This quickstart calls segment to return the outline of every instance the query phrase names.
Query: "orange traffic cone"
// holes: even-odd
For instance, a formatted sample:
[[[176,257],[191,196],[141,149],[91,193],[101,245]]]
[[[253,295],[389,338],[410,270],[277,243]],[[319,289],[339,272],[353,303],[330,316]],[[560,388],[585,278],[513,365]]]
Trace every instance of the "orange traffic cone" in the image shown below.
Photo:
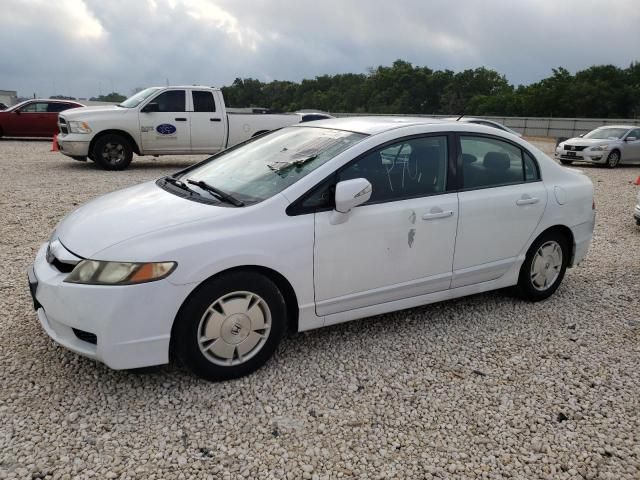
[[[59,150],[57,139],[57,134],[54,134],[53,139],[51,151],[54,152]]]
[[[638,176],[638,178],[632,183],[635,185],[640,185],[640,176]]]

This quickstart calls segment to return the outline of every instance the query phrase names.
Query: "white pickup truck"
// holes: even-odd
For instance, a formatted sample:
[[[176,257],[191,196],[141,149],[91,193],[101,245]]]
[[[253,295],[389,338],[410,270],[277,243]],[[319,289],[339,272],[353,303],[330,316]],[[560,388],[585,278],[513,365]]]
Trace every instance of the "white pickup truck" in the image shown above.
[[[60,152],[77,160],[85,161],[88,157],[105,170],[123,170],[130,164],[134,153],[141,155],[212,154],[266,132],[299,122],[304,118],[299,114],[241,113],[226,109],[221,89],[201,86],[176,86],[172,87],[150,87],[136,94],[118,105],[79,108],[63,112],[58,118],[59,133],[57,139]]]

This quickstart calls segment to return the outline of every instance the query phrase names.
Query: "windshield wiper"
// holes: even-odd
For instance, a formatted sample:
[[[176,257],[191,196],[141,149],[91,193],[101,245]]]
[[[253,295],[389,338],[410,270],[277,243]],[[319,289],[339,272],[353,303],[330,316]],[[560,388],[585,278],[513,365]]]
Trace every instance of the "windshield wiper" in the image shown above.
[[[306,163],[318,158],[318,154],[308,157],[297,160],[289,161],[277,161],[266,165],[268,168],[276,172],[278,172],[293,166],[300,167]]]
[[[170,176],[168,176],[164,178],[164,181],[180,188],[189,192],[190,193],[195,193],[183,182],[182,181]]]
[[[213,186],[202,180],[195,181],[191,179],[187,179],[186,182],[197,186],[204,190],[205,190],[223,200],[227,202],[232,204],[237,207],[241,207],[245,205],[245,203],[229,194]]]

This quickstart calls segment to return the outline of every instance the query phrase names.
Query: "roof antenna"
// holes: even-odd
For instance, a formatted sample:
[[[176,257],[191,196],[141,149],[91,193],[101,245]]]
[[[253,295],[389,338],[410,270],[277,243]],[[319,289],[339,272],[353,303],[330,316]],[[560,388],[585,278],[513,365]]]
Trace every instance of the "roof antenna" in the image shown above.
[[[465,115],[464,113],[460,115],[456,120],[457,121],[458,121]]]

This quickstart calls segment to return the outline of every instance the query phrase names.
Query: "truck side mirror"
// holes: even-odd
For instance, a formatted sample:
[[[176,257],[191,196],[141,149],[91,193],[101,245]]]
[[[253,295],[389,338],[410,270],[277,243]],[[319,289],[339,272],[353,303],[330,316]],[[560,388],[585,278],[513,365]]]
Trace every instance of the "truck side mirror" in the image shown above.
[[[142,112],[144,113],[159,112],[159,107],[158,103],[154,102],[149,102],[144,108],[143,106]]]

